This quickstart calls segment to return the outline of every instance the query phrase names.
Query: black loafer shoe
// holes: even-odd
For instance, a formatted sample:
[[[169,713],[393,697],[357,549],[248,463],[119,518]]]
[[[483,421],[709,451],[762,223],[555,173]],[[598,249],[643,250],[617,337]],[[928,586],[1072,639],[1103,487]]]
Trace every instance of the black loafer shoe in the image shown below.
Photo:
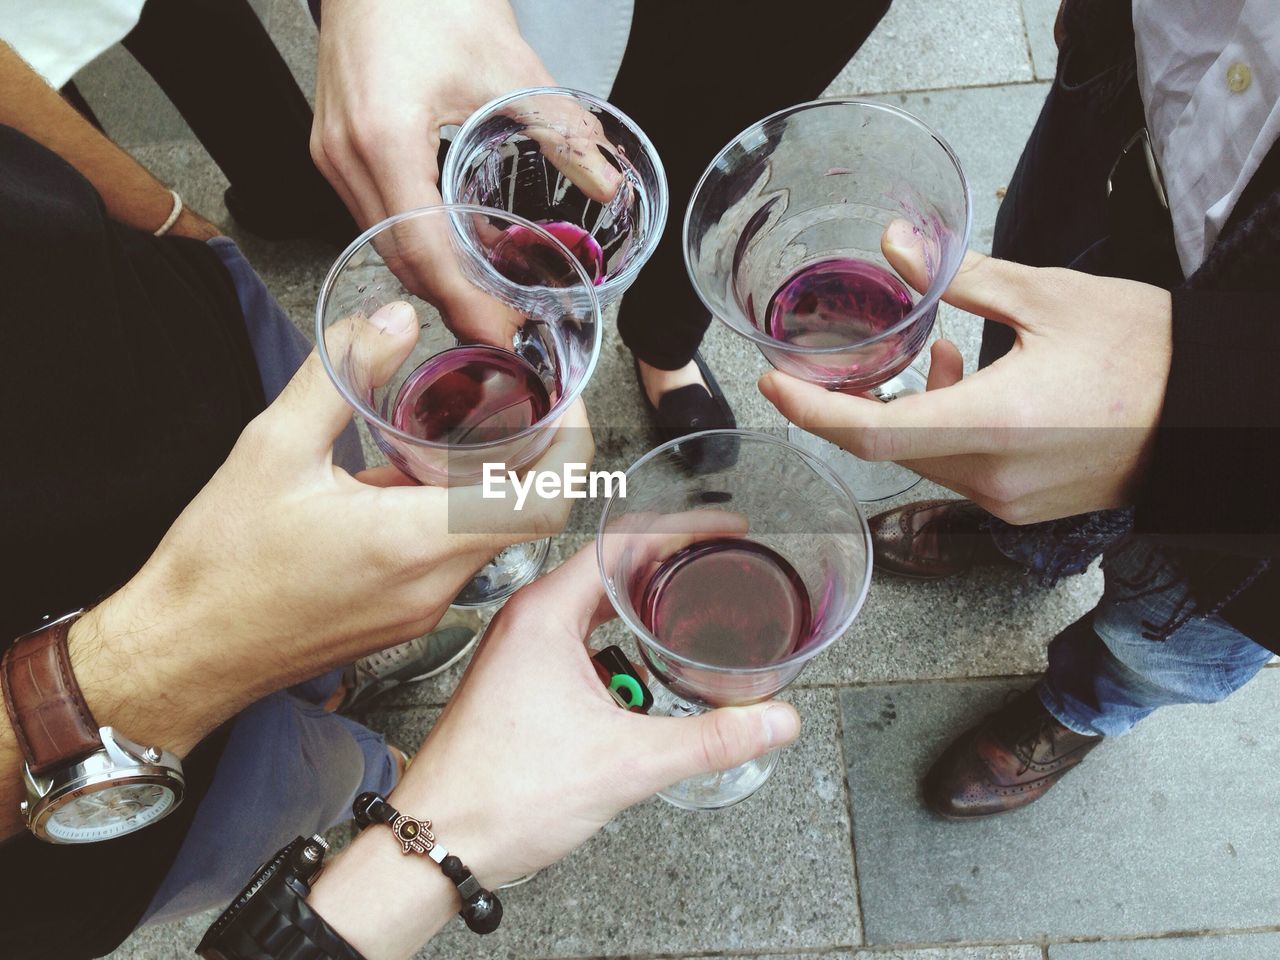
[[[637,377],[645,403],[650,409],[659,439],[663,443],[706,430],[731,429],[736,428],[736,418],[720,386],[700,353],[695,353],[693,359],[706,385],[692,384],[663,393],[656,406],[650,402],[639,375],[638,360],[635,361]],[[689,468],[699,473],[712,472],[732,465],[737,459],[737,443],[725,443],[702,448],[702,454],[696,461],[686,457]]]

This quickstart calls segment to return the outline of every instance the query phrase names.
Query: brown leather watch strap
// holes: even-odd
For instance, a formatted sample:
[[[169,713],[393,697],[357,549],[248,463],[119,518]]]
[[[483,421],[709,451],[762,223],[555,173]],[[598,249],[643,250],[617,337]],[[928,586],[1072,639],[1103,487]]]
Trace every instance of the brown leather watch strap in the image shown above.
[[[102,748],[98,728],[72,672],[67,645],[67,635],[74,618],[67,618],[18,640],[7,650],[0,665],[0,677],[6,709],[21,750],[33,774],[40,775]]]

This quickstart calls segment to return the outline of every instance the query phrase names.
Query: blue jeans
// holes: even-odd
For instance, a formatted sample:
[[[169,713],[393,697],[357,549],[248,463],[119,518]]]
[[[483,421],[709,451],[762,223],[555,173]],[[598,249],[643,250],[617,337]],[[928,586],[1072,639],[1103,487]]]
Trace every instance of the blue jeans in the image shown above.
[[[1043,704],[1062,724],[1081,734],[1114,736],[1126,732],[1161,705],[1219,702],[1253,678],[1271,659],[1271,653],[1216,615],[1186,615],[1192,603],[1186,577],[1177,565],[1176,555],[1149,541],[1133,540],[1105,560],[1105,593],[1096,609],[1057,635],[1049,647],[1049,669],[1037,689]]]
[[[229,739],[177,857],[147,909],[143,923],[164,922],[230,903],[260,865],[295,836],[321,832],[349,818],[351,801],[358,793],[371,790],[386,794],[395,786],[396,773],[383,737],[351,719],[326,711],[322,706],[340,683],[341,671],[336,671],[264,698],[234,718]],[[276,397],[309,353],[311,345],[292,324],[231,240],[217,237],[209,243],[230,272],[237,291],[268,402]],[[334,445],[334,462],[353,472],[364,467],[358,436],[352,427]]]

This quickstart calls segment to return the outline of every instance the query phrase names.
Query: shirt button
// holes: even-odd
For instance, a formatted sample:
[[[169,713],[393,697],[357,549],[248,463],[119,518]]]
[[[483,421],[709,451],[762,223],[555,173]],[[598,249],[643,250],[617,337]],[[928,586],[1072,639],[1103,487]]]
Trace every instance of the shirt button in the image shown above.
[[[1231,65],[1227,72],[1227,85],[1231,92],[1238,93],[1242,92],[1248,88],[1251,82],[1251,69],[1246,63],[1236,62]]]

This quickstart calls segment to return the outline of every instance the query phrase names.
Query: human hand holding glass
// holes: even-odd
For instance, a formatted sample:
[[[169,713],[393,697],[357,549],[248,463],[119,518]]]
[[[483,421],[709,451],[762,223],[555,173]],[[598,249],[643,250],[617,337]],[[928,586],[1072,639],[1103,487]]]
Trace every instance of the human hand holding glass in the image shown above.
[[[959,352],[945,340],[934,345],[927,392],[886,405],[855,396],[835,396],[775,370],[761,379],[761,390],[787,418],[868,460],[900,460],[921,474],[975,501],[989,512],[1011,523],[1030,523],[1132,504],[1150,457],[1172,363],[1172,304],[1169,292],[1153,285],[1053,268],[1034,268],[970,252],[942,298],[952,305],[1014,328],[1014,349],[989,366],[965,377]],[[913,233],[891,228],[884,248],[895,268],[917,289],[925,284],[924,253]]]
[[[363,229],[403,211],[441,203],[438,158],[442,128],[460,125],[483,104],[512,90],[554,83],[535,51],[524,41],[508,0],[345,0],[323,4],[311,149],[313,159]],[[482,298],[450,267],[448,235],[434,222],[422,221],[405,229],[422,231],[413,246],[422,256],[391,263],[406,286],[442,307],[444,316],[461,338],[497,344],[506,343],[519,320]],[[614,172],[604,163],[583,162],[577,152],[548,148],[549,161],[562,166],[566,177],[604,201]]]
[[[753,125],[726,146],[708,168],[693,194],[684,223],[685,258],[693,285],[712,314],[754,343],[777,369],[836,393],[871,393],[883,401],[924,390],[925,380],[911,365],[930,335],[941,293],[961,263],[970,230],[971,203],[967,184],[955,155],[936,133],[906,112],[878,103],[830,98],[788,108]],[[791,439],[833,465],[864,503],[900,493],[919,479],[898,468],[864,464],[801,430],[793,430]],[[926,283],[914,290],[900,279],[881,248],[885,229],[894,221],[904,221],[918,238],[924,255]]]
[[[589,545],[542,579],[518,592],[492,620],[460,685],[389,800],[403,812],[431,820],[433,831],[489,889],[554,863],[594,834],[619,812],[677,780],[736,765],[793,741],[800,729],[799,717],[788,703],[764,703],[722,709],[683,719],[639,715],[620,708],[599,679],[584,641],[597,626],[615,615],[596,569],[595,549]],[[458,910],[457,892],[432,863],[404,855],[388,830],[367,830],[325,869],[310,898],[311,905],[370,960],[409,956]],[[675,529],[665,545],[674,551],[691,539]]]
[[[806,664],[848,630],[865,598],[871,570],[870,535],[855,498],[822,462],[787,442],[755,432],[727,430],[702,432],[658,447],[627,470],[626,497],[614,496],[605,507],[597,540],[600,569],[610,599],[637,638],[643,659],[661,686],[654,690],[656,711],[674,716],[696,715],[710,707],[752,703],[774,696],[797,676]],[[683,781],[659,794],[673,804],[692,809],[714,809],[738,802],[761,788],[778,760],[773,754],[731,770]],[[698,462],[700,473],[689,470],[688,462]]]
[[[324,367],[342,395],[369,427],[376,444],[399,470],[425,484],[453,487],[480,483],[487,467],[502,476],[526,469],[560,437],[577,435],[566,442],[585,453],[577,462],[588,463],[592,449],[590,432],[581,416],[568,417],[595,367],[602,339],[599,300],[581,265],[561,243],[533,223],[487,208],[443,205],[397,215],[367,231],[338,258],[324,282],[317,307],[316,334]],[[503,347],[467,342],[443,318],[443,305],[408,287],[390,265],[394,259],[420,256],[424,235],[443,232],[449,238],[448,263],[481,298],[518,316],[522,322]],[[346,344],[330,344],[328,330],[347,314],[370,315],[392,301],[405,301],[416,311],[416,337],[395,368],[376,378],[363,353]],[[499,601],[536,576],[547,553],[546,541],[506,549],[455,602],[465,605],[485,605]],[[510,532],[513,542],[555,531],[526,509],[514,513],[502,500],[479,503],[456,499],[451,521],[458,532]],[[513,229],[536,239],[536,244],[513,251],[506,242]]]

